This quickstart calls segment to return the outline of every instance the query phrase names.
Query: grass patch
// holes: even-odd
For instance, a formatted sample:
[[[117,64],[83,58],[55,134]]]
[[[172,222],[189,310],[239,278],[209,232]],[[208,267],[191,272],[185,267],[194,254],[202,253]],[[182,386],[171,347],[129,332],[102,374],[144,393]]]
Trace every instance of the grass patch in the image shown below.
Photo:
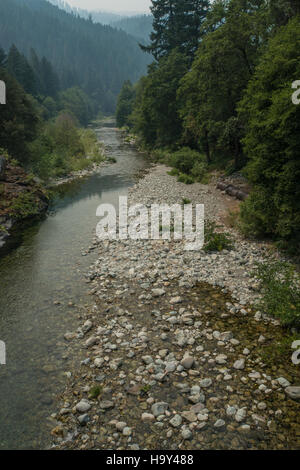
[[[101,387],[96,385],[96,386],[91,387],[90,391],[89,392],[89,398],[93,399],[97,399],[100,395],[102,390],[101,391]]]
[[[182,201],[182,205],[187,205],[191,204],[191,200],[190,200],[187,198],[183,198]]]

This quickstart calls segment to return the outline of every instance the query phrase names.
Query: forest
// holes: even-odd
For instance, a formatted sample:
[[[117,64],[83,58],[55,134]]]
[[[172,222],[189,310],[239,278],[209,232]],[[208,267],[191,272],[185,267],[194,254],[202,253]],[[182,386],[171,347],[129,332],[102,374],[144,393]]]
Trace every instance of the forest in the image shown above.
[[[169,163],[180,180],[189,183],[207,180],[210,171],[221,169],[227,175],[240,170],[247,178],[252,188],[250,196],[241,206],[239,225],[243,232],[250,236],[266,237],[275,240],[280,247],[299,253],[300,225],[300,107],[295,99],[299,94],[300,64],[300,3],[294,0],[217,0],[212,3],[206,0],[182,1],[153,0],[151,8],[154,20],[150,44],[141,48],[146,52],[152,54],[155,60],[149,66],[147,75],[134,85],[128,79],[124,84],[117,104],[117,122],[120,127],[125,126],[138,136],[143,147],[159,160]]]
[[[66,12],[44,0],[2,0],[0,4],[0,79],[6,84],[7,96],[6,105],[0,107],[0,142],[1,152],[41,178],[46,180],[52,177],[61,176],[98,162],[102,158],[93,133],[84,129],[92,119],[114,113],[118,94],[124,79],[130,77],[135,82],[146,70],[146,65],[151,60],[140,50],[137,39],[120,30],[94,23],[90,18],[84,19],[75,14]]]
[[[79,85],[87,95],[105,112],[112,113],[115,108],[116,98],[125,79],[136,81],[146,71],[146,67],[150,60],[139,48],[137,39],[118,29],[114,29],[110,26],[94,23],[91,17],[86,19],[64,11],[44,0],[0,0],[0,46],[7,52],[13,43],[28,58],[33,47],[39,57],[45,56],[52,65],[59,79],[61,88],[64,89]]]

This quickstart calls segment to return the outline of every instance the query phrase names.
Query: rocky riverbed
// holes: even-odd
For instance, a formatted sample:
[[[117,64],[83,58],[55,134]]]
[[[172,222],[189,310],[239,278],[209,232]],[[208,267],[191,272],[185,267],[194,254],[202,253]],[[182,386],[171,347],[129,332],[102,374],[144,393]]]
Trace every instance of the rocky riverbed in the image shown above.
[[[67,371],[68,380],[65,391],[60,398],[57,411],[51,416],[53,446],[59,449],[293,449],[299,448],[300,430],[299,412],[300,384],[299,366],[293,364],[290,357],[277,355],[274,361],[271,352],[285,333],[277,320],[271,319],[253,307],[259,295],[259,286],[251,276],[255,262],[264,260],[269,254],[268,245],[246,241],[230,229],[234,242],[234,248],[220,253],[186,252],[181,241],[100,241],[95,238],[89,249],[99,251],[98,261],[91,267],[86,280],[94,305],[81,314],[82,327],[75,331],[67,331],[64,336],[71,355],[74,351],[74,370]],[[205,205],[206,218],[222,223],[233,201],[215,188],[215,184],[186,186],[168,174],[168,168],[159,165],[152,168],[130,191],[130,203],[180,203],[185,199]]]

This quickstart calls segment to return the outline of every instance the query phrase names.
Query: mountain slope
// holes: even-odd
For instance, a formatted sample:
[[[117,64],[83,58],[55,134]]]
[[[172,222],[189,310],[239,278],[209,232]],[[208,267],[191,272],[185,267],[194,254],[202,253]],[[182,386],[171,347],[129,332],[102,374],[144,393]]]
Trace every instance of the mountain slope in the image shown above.
[[[115,28],[120,29],[135,37],[139,38],[148,44],[149,42],[150,35],[153,29],[152,27],[153,19],[152,15],[139,15],[127,18],[123,18],[110,24]]]
[[[87,19],[91,16],[93,22],[109,25],[117,29],[120,29],[135,37],[140,41],[148,43],[150,34],[152,31],[153,16],[149,14],[134,14],[130,16],[125,16],[120,14],[97,11],[90,11],[70,6],[65,0],[47,0],[51,3],[66,11]]]
[[[90,20],[79,18],[60,9],[43,0],[0,0],[0,46],[7,50],[14,42],[18,49],[28,56],[33,46],[39,56],[46,56],[53,65],[59,76],[61,83],[64,88],[76,85],[80,86],[95,100],[101,104],[104,111],[109,112],[113,111],[116,98],[124,81],[128,79],[134,82],[145,73],[150,58],[140,50],[136,40],[122,31],[116,30],[109,26],[94,23]]]

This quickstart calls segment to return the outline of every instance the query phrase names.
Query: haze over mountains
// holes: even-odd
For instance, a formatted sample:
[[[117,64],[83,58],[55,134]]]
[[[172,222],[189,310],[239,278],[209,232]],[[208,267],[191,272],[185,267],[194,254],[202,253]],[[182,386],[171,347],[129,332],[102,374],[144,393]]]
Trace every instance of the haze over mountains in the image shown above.
[[[0,0],[0,46],[7,52],[13,43],[28,59],[32,47],[40,58],[45,57],[52,65],[59,79],[61,88],[64,89],[79,85],[105,112],[113,112],[115,108],[116,98],[124,81],[128,79],[135,83],[146,71],[147,66],[151,60],[151,56],[142,52],[139,47],[137,38],[107,24],[101,24],[90,18],[82,18],[72,12],[67,12],[45,0]],[[117,16],[117,20],[124,23],[125,20]],[[106,23],[110,18],[106,17]]]
[[[53,4],[66,11],[87,19],[91,16],[94,22],[109,25],[115,28],[120,29],[136,37],[140,40],[145,42],[149,42],[150,33],[152,32],[152,27],[153,17],[149,14],[138,14],[128,13],[126,14],[122,12],[118,13],[115,13],[103,11],[89,11],[84,9],[73,7],[67,2],[63,0],[48,0]]]

